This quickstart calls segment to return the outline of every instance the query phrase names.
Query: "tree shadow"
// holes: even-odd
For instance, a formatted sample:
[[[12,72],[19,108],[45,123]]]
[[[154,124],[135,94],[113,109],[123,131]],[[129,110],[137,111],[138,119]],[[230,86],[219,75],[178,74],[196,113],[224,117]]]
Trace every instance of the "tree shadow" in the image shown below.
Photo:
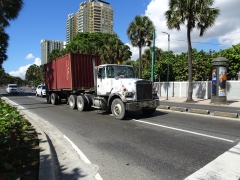
[[[89,175],[90,174],[84,174],[82,169],[80,168],[76,168],[72,169],[70,173],[66,173],[66,170],[69,169],[69,168],[63,165],[60,165],[59,158],[52,142],[48,135],[44,133],[47,139],[47,141],[40,140],[41,143],[48,143],[50,147],[50,154],[46,154],[40,157],[40,161],[42,164],[40,165],[39,174],[39,180],[44,180],[47,176],[48,178],[52,176],[53,176],[53,179],[70,180],[68,179],[74,180],[78,180],[79,178],[83,178]],[[40,151],[41,152],[47,150],[41,148]],[[69,164],[69,167],[73,166],[71,165],[73,164]]]
[[[204,81],[202,82],[197,81],[199,82],[194,82],[193,85],[193,89],[197,88],[197,90],[195,94],[195,97],[198,98],[204,99],[205,96],[206,98],[206,93],[208,93],[206,87],[206,83],[209,83]]]

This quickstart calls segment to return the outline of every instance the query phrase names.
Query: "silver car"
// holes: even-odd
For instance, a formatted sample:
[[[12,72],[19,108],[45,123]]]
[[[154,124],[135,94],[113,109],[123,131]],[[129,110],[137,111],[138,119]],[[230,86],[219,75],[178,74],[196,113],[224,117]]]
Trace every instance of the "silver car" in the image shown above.
[[[19,94],[19,88],[17,84],[8,84],[6,90],[7,93],[12,94]]]
[[[45,85],[39,85],[36,89],[36,96],[40,96],[41,97],[46,96],[46,90]]]

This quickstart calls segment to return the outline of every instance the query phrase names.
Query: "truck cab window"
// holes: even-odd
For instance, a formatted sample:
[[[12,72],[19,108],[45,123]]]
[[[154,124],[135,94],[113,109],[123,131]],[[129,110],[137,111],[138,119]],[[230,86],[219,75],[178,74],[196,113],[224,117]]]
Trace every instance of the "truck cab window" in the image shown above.
[[[99,70],[98,77],[101,78],[105,78],[105,67],[100,67]]]
[[[115,76],[114,72],[114,68],[112,66],[108,66],[106,67],[107,77],[110,78],[114,78]]]

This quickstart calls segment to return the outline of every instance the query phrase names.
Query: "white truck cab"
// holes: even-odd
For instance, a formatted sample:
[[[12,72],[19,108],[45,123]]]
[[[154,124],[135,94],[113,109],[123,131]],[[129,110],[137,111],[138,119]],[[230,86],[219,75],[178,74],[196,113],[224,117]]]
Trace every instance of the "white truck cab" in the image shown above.
[[[112,111],[113,116],[117,119],[123,119],[126,111],[131,111],[142,110],[143,113],[149,115],[155,112],[156,107],[159,105],[159,98],[150,81],[136,78],[133,66],[125,65],[107,64],[103,64],[105,65],[100,65],[96,68],[95,72],[96,82],[96,88],[97,96],[93,98],[93,106],[98,107]]]

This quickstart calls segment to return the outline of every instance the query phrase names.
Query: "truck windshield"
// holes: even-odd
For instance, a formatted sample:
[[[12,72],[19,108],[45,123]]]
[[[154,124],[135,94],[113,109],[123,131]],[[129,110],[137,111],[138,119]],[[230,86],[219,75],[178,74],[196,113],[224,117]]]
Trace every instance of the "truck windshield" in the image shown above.
[[[18,88],[18,86],[14,85],[10,85],[9,88]]]
[[[114,66],[107,66],[106,71],[108,79],[109,78],[115,78],[113,77],[118,76],[122,78],[133,78],[137,77],[135,75],[134,68],[130,66],[116,65]]]

